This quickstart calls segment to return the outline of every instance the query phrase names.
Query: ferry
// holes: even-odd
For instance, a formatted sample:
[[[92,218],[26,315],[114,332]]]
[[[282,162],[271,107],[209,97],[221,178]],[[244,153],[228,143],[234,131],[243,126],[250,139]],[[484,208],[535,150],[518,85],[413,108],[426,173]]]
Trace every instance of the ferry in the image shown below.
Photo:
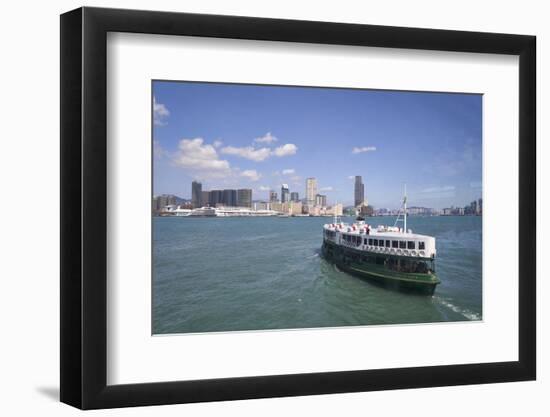
[[[402,207],[394,226],[372,226],[363,221],[358,221],[351,224],[340,222],[335,215],[333,223],[324,225],[322,253],[326,260],[334,263],[341,270],[379,283],[395,289],[432,295],[440,281],[435,272],[436,244],[435,238],[431,236],[416,234],[407,228],[407,202],[405,193]],[[396,226],[402,220],[403,227]]]

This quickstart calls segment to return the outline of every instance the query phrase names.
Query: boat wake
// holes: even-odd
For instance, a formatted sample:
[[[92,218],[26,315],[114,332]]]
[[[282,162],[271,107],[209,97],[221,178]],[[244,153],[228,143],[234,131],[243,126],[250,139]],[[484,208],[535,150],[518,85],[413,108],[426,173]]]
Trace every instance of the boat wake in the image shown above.
[[[454,312],[460,314],[469,320],[474,321],[481,320],[481,315],[477,313],[471,311],[467,309],[463,309],[440,297],[434,296],[434,300],[440,304],[450,309]]]

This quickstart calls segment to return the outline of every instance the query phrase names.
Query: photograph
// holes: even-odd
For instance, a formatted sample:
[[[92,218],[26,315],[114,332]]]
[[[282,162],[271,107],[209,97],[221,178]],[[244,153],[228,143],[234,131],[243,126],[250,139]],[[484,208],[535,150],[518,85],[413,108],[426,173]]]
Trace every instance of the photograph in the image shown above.
[[[355,326],[482,321],[482,144],[483,94],[203,82],[179,80],[151,80],[152,211],[152,334],[157,335],[215,332],[329,328]]]

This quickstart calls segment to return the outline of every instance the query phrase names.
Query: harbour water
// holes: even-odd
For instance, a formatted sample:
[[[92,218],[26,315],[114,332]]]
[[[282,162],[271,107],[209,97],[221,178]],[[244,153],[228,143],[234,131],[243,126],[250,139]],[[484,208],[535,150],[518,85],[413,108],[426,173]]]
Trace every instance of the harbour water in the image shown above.
[[[408,225],[414,232],[435,236],[437,248],[436,272],[441,281],[432,297],[394,291],[340,271],[321,257],[322,225],[333,220],[319,217],[293,218],[253,217],[215,218],[153,217],[153,333],[158,334],[306,328],[482,320],[482,218],[473,216],[453,216],[417,217],[409,216]],[[368,224],[393,224],[395,217],[367,218]]]

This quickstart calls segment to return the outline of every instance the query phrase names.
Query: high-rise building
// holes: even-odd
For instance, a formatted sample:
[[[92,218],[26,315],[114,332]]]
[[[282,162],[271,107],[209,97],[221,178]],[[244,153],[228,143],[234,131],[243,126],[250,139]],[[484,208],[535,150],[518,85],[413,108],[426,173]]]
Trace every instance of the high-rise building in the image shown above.
[[[288,184],[282,184],[281,191],[281,203],[289,202],[290,201],[289,194],[289,188]]]
[[[247,207],[251,208],[252,206],[252,189],[241,189],[237,190],[237,206],[242,207]]]
[[[222,204],[223,198],[223,192],[220,190],[211,190],[209,194],[209,204],[211,207],[215,207],[219,204]]]
[[[223,205],[228,206],[236,206],[237,204],[237,190],[231,189],[225,189],[223,190],[222,201]]]
[[[298,202],[299,200],[299,193],[297,192],[291,192],[290,195],[290,200],[294,202]]]
[[[315,197],[317,194],[317,182],[316,178],[306,178],[306,203],[309,205],[314,205],[315,201]]]
[[[315,201],[315,205],[318,206],[326,207],[327,203],[327,199],[326,195],[316,194]]]
[[[269,201],[272,202],[278,202],[278,195],[276,191],[270,191],[269,196]]]
[[[477,206],[477,210],[476,214],[478,215],[482,215],[482,198],[480,198],[479,197]]]
[[[197,208],[201,207],[202,193],[202,185],[201,183],[197,181],[193,181],[192,184],[192,204],[193,208]]]
[[[209,205],[210,197],[210,192],[208,191],[202,191],[201,196],[201,206],[207,206]]]
[[[362,181],[362,177],[360,176],[355,176],[354,197],[354,203],[355,207],[358,207],[365,204],[365,198],[364,185]]]
[[[167,194],[161,194],[163,195],[155,196],[153,199],[153,211],[158,212],[158,211],[162,211],[166,206],[175,205],[176,203],[176,197],[175,195]]]

